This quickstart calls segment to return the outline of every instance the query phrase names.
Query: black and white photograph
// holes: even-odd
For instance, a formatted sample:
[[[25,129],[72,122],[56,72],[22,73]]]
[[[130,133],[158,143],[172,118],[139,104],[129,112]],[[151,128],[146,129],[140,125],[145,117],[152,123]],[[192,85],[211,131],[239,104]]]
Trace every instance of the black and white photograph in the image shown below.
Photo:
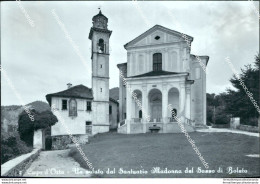
[[[75,1],[17,1],[1,1],[1,183],[38,183],[29,179],[37,178],[43,182],[58,183],[54,179],[66,178],[69,183],[89,182],[91,178],[97,180],[103,179],[136,178],[144,180],[150,178],[168,178],[171,183],[183,178],[188,183],[195,183],[194,179],[198,179],[199,183],[243,183],[258,184],[260,175],[260,152],[259,135],[260,131],[259,58],[259,1]]]

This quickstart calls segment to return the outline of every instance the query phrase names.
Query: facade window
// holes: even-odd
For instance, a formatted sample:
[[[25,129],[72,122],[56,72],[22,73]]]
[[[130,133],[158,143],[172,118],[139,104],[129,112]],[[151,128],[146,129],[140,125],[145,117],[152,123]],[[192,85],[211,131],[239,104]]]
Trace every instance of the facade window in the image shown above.
[[[102,68],[102,64],[101,63],[100,68]]]
[[[109,114],[112,114],[112,107],[113,106],[109,105]]]
[[[91,135],[92,133],[92,122],[90,121],[86,121],[86,134],[87,134]]]
[[[127,115],[128,114],[124,113],[124,119],[126,119]]]
[[[100,92],[102,92],[102,88],[100,88]]]
[[[62,110],[67,110],[67,100],[62,100]]]
[[[154,54],[153,55],[153,71],[161,71],[162,69],[162,54],[160,53],[156,53]]]
[[[92,103],[89,101],[87,101],[87,111],[91,111],[92,109]]]
[[[70,99],[69,104],[69,116],[77,116],[77,103],[75,99]]]
[[[88,126],[92,125],[92,122],[90,121],[86,121],[86,126]]]
[[[139,110],[139,118],[142,118],[142,110]]]

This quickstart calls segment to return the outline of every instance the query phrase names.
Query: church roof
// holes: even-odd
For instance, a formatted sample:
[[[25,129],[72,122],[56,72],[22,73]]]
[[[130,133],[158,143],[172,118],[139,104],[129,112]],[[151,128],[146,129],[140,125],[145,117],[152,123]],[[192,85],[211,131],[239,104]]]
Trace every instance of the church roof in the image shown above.
[[[160,25],[156,25],[154,26],[143,33],[134,39],[124,45],[124,48],[126,48],[133,43],[137,42],[142,39],[146,36],[155,31],[156,30],[161,30],[165,32],[169,32],[168,33],[180,36],[182,39],[183,33],[175,31],[176,30],[172,30],[168,28],[164,27]],[[190,36],[185,34],[187,38],[191,41],[193,41],[193,37]]]
[[[46,98],[50,105],[51,103],[51,98],[54,97],[63,97],[74,98],[89,99],[93,99],[92,89],[87,87],[83,85],[77,85],[63,91],[58,92],[56,93],[48,94],[47,93]]]
[[[189,54],[192,55],[190,56],[196,58],[196,56],[200,58],[206,59],[206,67],[207,65],[209,60],[209,56],[198,56],[193,54]]]
[[[47,93],[46,98],[49,104],[51,105],[51,98],[54,97],[74,98],[84,99],[88,99],[93,100],[93,94],[92,89],[85,86],[81,84],[82,85],[77,85],[70,88],[56,93],[48,94]],[[117,100],[113,99],[114,98],[109,98],[109,100],[113,102],[118,104]]]
[[[189,74],[186,72],[170,72],[162,70],[160,71],[153,71],[139,75],[128,77],[129,78],[145,77],[154,76],[168,75],[172,75],[185,74]]]

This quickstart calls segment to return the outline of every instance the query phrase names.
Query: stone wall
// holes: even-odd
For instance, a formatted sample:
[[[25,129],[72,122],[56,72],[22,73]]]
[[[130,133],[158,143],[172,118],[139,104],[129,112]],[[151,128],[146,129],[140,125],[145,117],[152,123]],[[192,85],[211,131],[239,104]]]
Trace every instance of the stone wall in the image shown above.
[[[239,125],[237,128],[237,129],[251,132],[260,132],[260,128],[256,126],[243,125]]]
[[[182,132],[178,124],[176,123],[128,123],[118,128],[118,133],[127,134],[127,133],[131,134],[148,133],[152,131],[148,129],[153,126],[155,125],[156,127],[160,127],[160,131],[159,129],[158,133],[180,133]],[[184,123],[184,127],[187,132],[194,132],[195,130],[192,126],[185,124]],[[127,129],[129,125],[129,132],[127,132]]]
[[[34,149],[32,152],[22,155],[11,160],[1,165],[1,176],[8,177],[21,177],[30,166],[33,161],[39,156],[40,150],[41,149]]]
[[[232,118],[230,120],[230,128],[234,128],[234,129],[238,128],[238,127],[240,124],[240,118],[236,117]]]
[[[180,126],[179,127],[178,123],[167,123],[166,126],[165,132],[163,133],[178,133],[182,132]],[[186,124],[183,124],[184,128],[185,128],[186,132],[193,132],[195,131],[193,127]]]
[[[57,136],[52,136],[52,150],[60,150],[69,148],[70,146],[74,144],[74,143],[70,137],[69,135],[61,135]],[[72,136],[76,138],[76,139],[79,144],[86,144],[88,141],[88,135],[84,134],[82,135],[74,135]]]
[[[130,132],[135,134],[139,133],[143,133],[143,124],[139,123],[132,123],[134,124],[130,124]]]
[[[230,128],[230,124],[229,123],[227,124],[212,124],[212,128]]]
[[[230,128],[237,129],[250,132],[260,132],[259,125],[257,126],[244,125],[240,124],[240,118],[231,118],[230,123]]]
[[[125,125],[118,127],[117,132],[123,134],[127,134],[127,124],[123,124]]]

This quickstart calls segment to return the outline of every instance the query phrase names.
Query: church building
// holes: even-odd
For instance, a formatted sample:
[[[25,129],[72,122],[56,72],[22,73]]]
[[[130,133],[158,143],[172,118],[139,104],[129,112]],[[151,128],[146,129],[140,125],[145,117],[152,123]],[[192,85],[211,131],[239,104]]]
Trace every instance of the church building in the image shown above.
[[[206,67],[209,59],[209,56],[196,56],[190,53],[190,47],[193,40],[192,37],[156,24],[155,26],[151,28],[136,38],[124,45],[124,47],[127,51],[127,63],[122,63],[117,65],[119,69],[119,86],[120,90],[119,95],[119,111],[120,121],[118,129],[118,133],[144,133],[156,130],[160,133],[180,132],[181,131],[173,115],[175,113],[184,125],[187,131],[194,131],[195,126],[202,126],[206,125],[206,74],[202,66]],[[171,109],[167,108],[170,104]]]
[[[51,106],[56,108],[54,113],[57,117],[61,117],[61,120],[51,127],[52,143],[52,149],[63,149],[68,145],[73,143],[69,135],[72,135],[78,138],[80,144],[88,141],[88,136],[97,134],[107,132],[111,129],[117,128],[117,117],[118,109],[117,111],[118,104],[117,100],[109,97],[109,41],[112,31],[108,30],[107,25],[108,21],[107,17],[103,15],[101,11],[93,18],[93,25],[90,30],[89,37],[92,43],[92,50],[91,54],[92,64],[92,88],[89,88],[83,85],[79,85],[73,86],[69,83],[67,89],[63,91],[46,95],[46,99]]]

